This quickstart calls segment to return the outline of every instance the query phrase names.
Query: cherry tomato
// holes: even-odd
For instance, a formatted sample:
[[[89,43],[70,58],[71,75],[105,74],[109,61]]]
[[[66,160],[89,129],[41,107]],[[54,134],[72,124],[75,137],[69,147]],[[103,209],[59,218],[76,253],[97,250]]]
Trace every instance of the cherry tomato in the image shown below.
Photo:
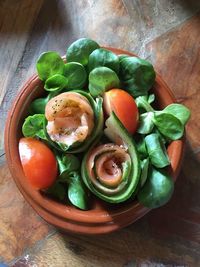
[[[19,152],[22,165],[25,175],[30,183],[33,187],[39,189],[43,189],[47,188],[53,184],[57,176],[57,162],[55,157],[53,153],[48,147],[47,145],[36,139],[32,138],[21,138],[19,142]]]
[[[125,91],[121,89],[112,89],[106,92],[105,91],[103,102],[105,112],[106,112],[109,116],[113,110],[117,116],[122,123],[128,131],[132,134],[134,133],[137,127],[138,123],[139,115],[138,111],[137,106],[134,99],[130,94]]]

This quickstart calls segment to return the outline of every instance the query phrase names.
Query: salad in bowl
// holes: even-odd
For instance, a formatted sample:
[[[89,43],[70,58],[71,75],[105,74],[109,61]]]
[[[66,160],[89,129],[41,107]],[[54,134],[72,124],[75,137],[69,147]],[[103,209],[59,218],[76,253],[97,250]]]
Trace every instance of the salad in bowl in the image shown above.
[[[118,207],[121,213],[133,206],[143,210],[138,218],[151,209],[159,207],[167,203],[173,194],[175,180],[180,164],[183,142],[184,128],[190,116],[190,111],[184,106],[174,102],[174,98],[166,85],[155,71],[151,63],[128,52],[110,48],[102,47],[95,41],[87,38],[83,38],[74,42],[67,48],[66,57],[62,58],[56,51],[49,51],[41,54],[36,63],[38,88],[34,85],[34,95],[30,98],[22,117],[17,126],[19,133],[17,138],[20,163],[24,174],[23,178],[29,187],[29,198],[32,191],[37,192],[37,204],[44,198],[47,205],[51,202],[60,209],[66,206],[81,216],[91,216],[94,209],[94,203],[101,203],[100,211],[106,204],[109,209],[117,211]],[[93,223],[108,224],[114,221],[102,218],[98,221],[98,214],[94,214],[97,218]],[[117,224],[121,226],[119,212],[110,217],[116,217]],[[177,147],[179,147],[178,161],[173,157]],[[136,219],[129,216],[129,220],[121,225],[127,225]],[[20,177],[20,184],[22,193],[27,194],[23,188],[23,182]],[[52,221],[39,210],[38,212],[48,221]],[[43,203],[43,208],[46,213],[49,208]],[[88,225],[90,219],[81,219]],[[100,229],[98,233],[110,231]],[[74,220],[67,214],[66,219]],[[7,126],[7,135],[9,135],[9,126]],[[73,228],[61,226],[70,230]],[[58,222],[53,224],[60,226]],[[77,218],[76,222],[80,223]]]

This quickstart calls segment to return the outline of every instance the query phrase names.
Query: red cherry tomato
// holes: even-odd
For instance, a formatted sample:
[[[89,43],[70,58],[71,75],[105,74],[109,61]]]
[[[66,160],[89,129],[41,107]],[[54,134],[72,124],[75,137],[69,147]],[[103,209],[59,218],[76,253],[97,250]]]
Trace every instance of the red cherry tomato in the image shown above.
[[[128,131],[132,134],[135,132],[138,124],[139,115],[137,106],[134,99],[130,94],[125,91],[121,89],[112,89],[106,92],[105,91],[103,102],[104,107],[105,111],[109,116],[113,110],[117,116]]]
[[[55,157],[53,153],[48,147],[47,145],[36,139],[32,138],[21,138],[19,142],[19,152],[22,165],[25,175],[30,183],[33,187],[39,189],[43,189],[47,188],[53,184],[57,176],[57,162]]]

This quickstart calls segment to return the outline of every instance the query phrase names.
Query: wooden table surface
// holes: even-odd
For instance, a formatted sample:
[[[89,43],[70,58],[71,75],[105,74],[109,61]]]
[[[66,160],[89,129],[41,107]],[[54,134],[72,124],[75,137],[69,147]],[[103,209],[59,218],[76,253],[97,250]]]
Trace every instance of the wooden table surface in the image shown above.
[[[55,0],[0,0],[0,261],[12,266],[50,266],[54,267],[75,266],[115,267],[122,266],[126,267],[137,266],[200,266],[200,133],[200,12],[200,2],[193,0],[180,0],[176,1],[154,0]],[[185,156],[181,172],[177,181],[174,195],[170,202],[165,206],[150,213],[132,225],[118,232],[103,236],[92,237],[61,233],[56,229],[42,220],[24,200],[13,181],[9,172],[5,159],[4,151],[3,132],[7,113],[18,91],[22,85],[35,71],[35,61],[41,52],[49,50],[56,50],[63,54],[70,43],[81,37],[89,37],[96,40],[101,44],[125,49],[138,54],[142,57],[149,59],[171,88],[179,102],[184,104],[191,109],[192,115],[186,129],[187,137]]]

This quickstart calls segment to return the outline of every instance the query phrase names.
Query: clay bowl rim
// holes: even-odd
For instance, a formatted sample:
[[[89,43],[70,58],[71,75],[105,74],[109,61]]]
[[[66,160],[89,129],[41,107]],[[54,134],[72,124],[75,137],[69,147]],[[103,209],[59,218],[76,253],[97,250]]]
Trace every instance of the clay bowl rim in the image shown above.
[[[15,181],[19,189],[26,199],[40,215],[41,213],[37,210],[37,206],[41,209],[60,220],[68,220],[74,223],[81,224],[95,224],[100,225],[109,223],[118,222],[125,216],[129,217],[131,216],[136,217],[132,220],[135,221],[151,210],[146,208],[138,202],[134,201],[123,206],[123,203],[119,208],[112,210],[95,210],[83,211],[70,206],[65,205],[55,201],[42,195],[39,191],[35,190],[29,185],[24,176],[19,157],[18,148],[18,144],[19,138],[16,138],[17,136],[16,132],[19,126],[20,113],[22,116],[22,107],[27,104],[27,97],[28,95],[30,100],[31,88],[37,89],[37,88],[41,82],[36,74],[26,82],[15,99],[7,118],[5,132],[5,149],[8,166]],[[169,170],[174,180],[176,180],[180,167],[183,154],[184,142],[184,138],[172,142],[167,150],[171,161],[171,166]],[[156,74],[156,82],[153,90],[156,91],[156,94],[160,99],[164,93],[165,98],[164,100],[164,106],[169,104],[175,102],[175,98],[167,85],[160,76],[159,74]],[[110,47],[104,47],[118,54],[125,54],[133,56],[134,54],[124,50]]]

